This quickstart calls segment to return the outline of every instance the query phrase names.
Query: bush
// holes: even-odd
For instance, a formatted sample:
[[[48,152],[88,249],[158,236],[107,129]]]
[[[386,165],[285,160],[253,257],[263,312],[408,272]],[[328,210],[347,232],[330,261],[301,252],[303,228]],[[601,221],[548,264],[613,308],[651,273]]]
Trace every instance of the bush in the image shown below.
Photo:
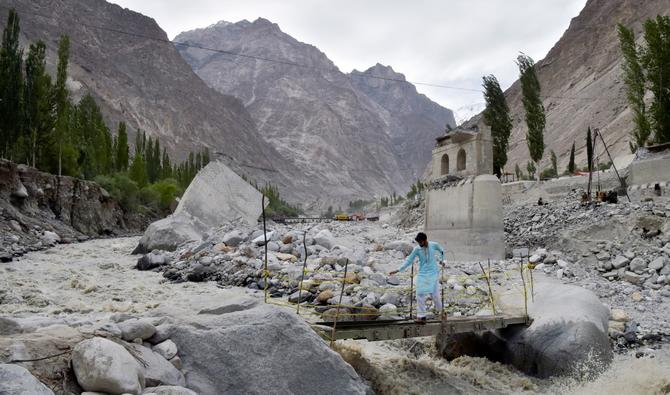
[[[178,186],[178,182],[173,179],[167,179],[160,181],[143,188],[142,192],[144,193],[145,203],[158,209],[166,211],[169,210],[171,204],[175,199],[176,197],[181,196],[182,192],[181,188]]]
[[[111,176],[98,176],[95,178],[95,182],[102,186],[113,198],[119,202],[124,211],[136,211],[138,207],[139,189],[136,183],[127,176],[123,174],[118,173]]]
[[[540,177],[542,179],[547,179],[554,178],[557,176],[553,168],[546,168],[541,172]]]

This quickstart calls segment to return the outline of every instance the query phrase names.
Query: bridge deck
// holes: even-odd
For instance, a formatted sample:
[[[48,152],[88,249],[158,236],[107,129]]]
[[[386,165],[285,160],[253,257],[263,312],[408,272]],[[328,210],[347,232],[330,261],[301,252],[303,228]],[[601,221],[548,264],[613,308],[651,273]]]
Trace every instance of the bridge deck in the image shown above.
[[[440,333],[442,324],[441,320],[431,320],[419,325],[412,320],[395,320],[393,321],[348,321],[338,322],[336,328],[335,339],[365,339],[372,341],[390,340],[417,337],[432,336]],[[455,334],[500,329],[513,325],[526,325],[531,321],[525,316],[499,316],[455,317],[448,317],[444,326],[445,334]],[[316,329],[324,331],[326,336],[331,336],[332,322],[321,322],[316,324]]]

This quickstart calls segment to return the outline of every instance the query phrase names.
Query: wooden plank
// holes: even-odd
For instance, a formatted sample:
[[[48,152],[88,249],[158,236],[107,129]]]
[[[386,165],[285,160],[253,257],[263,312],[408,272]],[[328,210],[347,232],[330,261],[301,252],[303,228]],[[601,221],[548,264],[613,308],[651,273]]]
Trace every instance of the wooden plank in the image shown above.
[[[524,316],[483,316],[481,317],[457,317],[449,318],[444,322],[436,320],[427,321],[426,324],[417,324],[412,321],[381,321],[353,322],[339,322],[336,334],[336,339],[366,339],[370,341],[390,340],[417,337],[433,336],[443,331],[447,334],[453,334],[485,331],[499,329],[514,325],[525,325],[530,321]],[[324,322],[317,325],[324,326],[329,326],[333,324]]]

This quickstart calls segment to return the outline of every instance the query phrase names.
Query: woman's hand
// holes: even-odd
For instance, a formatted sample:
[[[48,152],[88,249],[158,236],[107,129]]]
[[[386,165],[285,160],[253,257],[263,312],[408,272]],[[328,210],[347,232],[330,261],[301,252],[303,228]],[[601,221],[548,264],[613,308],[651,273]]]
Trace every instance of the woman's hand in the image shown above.
[[[398,273],[400,271],[396,270],[392,270],[394,271],[390,271],[389,274],[390,275],[394,275]]]

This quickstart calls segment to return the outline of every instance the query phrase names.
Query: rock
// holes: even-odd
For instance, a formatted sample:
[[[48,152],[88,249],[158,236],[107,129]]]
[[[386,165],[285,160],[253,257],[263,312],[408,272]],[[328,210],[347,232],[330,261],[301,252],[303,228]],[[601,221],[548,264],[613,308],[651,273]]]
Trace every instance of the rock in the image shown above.
[[[0,364],[0,394],[7,395],[54,395],[54,392],[52,391],[32,375],[28,370],[21,366],[12,364]]]
[[[620,309],[612,309],[610,315],[610,316],[613,321],[622,322],[626,322],[630,320],[629,316],[628,315],[624,310]]]
[[[640,274],[646,269],[648,265],[646,261],[643,258],[639,257],[635,257],[630,263],[630,268],[629,266],[630,271]]]
[[[29,197],[29,195],[25,186],[19,181],[17,186],[15,190],[11,193],[11,197],[12,196],[19,199],[25,199]]]
[[[285,253],[277,253],[276,256],[278,260],[283,261],[288,261],[293,262],[291,263],[297,262],[297,257],[291,254]]]
[[[630,260],[635,258],[636,255],[634,251],[630,250],[628,250],[624,252],[624,257]]]
[[[264,246],[267,239],[268,243],[269,242],[275,234],[274,231],[270,231],[265,234],[265,236],[264,236],[262,231],[260,236],[258,236],[252,240],[252,243],[257,246]]]
[[[150,253],[145,255],[138,259],[136,266],[137,269],[142,271],[146,270],[150,270],[160,266],[166,264],[168,261],[167,257],[159,251],[154,250]]]
[[[13,254],[9,252],[5,251],[0,251],[0,262],[3,263],[12,262],[13,260]]]
[[[383,246],[387,250],[392,250],[401,252],[406,255],[409,255],[412,251],[414,247],[413,245],[408,242],[404,241],[395,241],[387,243]]]
[[[627,266],[630,262],[628,258],[622,255],[618,255],[618,256],[614,258],[611,262],[612,267],[615,269],[619,269]]]
[[[288,234],[284,236],[281,241],[282,241],[283,244],[287,245],[292,243],[293,241],[293,236],[290,234]]]
[[[316,301],[318,303],[325,304],[328,300],[328,299],[332,298],[334,295],[333,291],[329,289],[323,291],[317,296]]]
[[[392,292],[385,292],[380,299],[380,303],[384,305],[389,304],[394,305],[398,305],[400,301],[400,296],[398,293]]]
[[[532,263],[537,263],[541,261],[543,257],[542,255],[538,254],[533,254],[533,255],[529,257],[529,262]]]
[[[388,285],[393,285],[395,286],[400,285],[400,279],[396,276],[389,276],[386,281]]]
[[[47,244],[50,245],[54,245],[60,242],[61,240],[60,236],[54,232],[48,231],[44,231],[43,235],[42,236],[42,241]]]
[[[268,251],[277,252],[279,251],[280,247],[278,243],[273,241],[269,241],[271,242],[268,242]]]
[[[632,300],[636,302],[639,302],[644,299],[643,298],[642,294],[639,292],[634,292],[631,296]]]
[[[116,394],[128,393],[133,394],[140,394],[145,384],[145,380],[139,364],[123,346],[106,339],[97,337],[80,342],[76,345],[72,353],[72,366],[79,385],[86,391],[95,391]]]
[[[171,359],[177,354],[178,350],[176,345],[172,340],[167,340],[154,346],[152,350],[160,355],[167,360]]]
[[[385,304],[380,307],[379,310],[380,315],[379,319],[384,320],[396,320],[401,318],[398,313],[396,305],[392,304],[388,303],[390,304]]]
[[[667,263],[668,259],[663,256],[662,256],[655,259],[651,262],[649,264],[648,268],[657,271],[663,268]]]
[[[578,368],[580,373],[602,371],[612,360],[613,356],[609,341],[608,332],[609,309],[603,305],[595,294],[582,288],[561,283],[538,274],[534,280],[535,296],[534,301],[528,300],[529,316],[534,320],[529,327],[520,326],[508,328],[500,333],[504,343],[504,350],[502,354],[504,361],[527,373],[544,378],[557,375],[570,375]],[[519,295],[507,295],[501,302],[503,309],[507,306],[523,306],[523,297]]]
[[[169,360],[169,362],[174,366],[179,370],[180,370],[183,368],[183,364],[181,358],[178,356],[176,356]]]
[[[178,345],[181,359],[188,374],[188,387],[199,394],[218,394],[222,393],[237,394],[305,394],[317,392],[324,394],[366,394],[367,387],[354,370],[336,353],[294,312],[262,304],[255,308],[222,316],[207,316],[207,321],[200,321],[195,325],[175,325],[172,340]],[[217,356],[210,359],[203,356]]]
[[[234,230],[225,234],[222,239],[222,242],[228,246],[235,247],[236,247],[245,240],[246,240],[246,236],[240,231],[238,230]]]
[[[314,238],[316,244],[321,246],[330,250],[334,247],[335,243],[334,237],[330,231],[326,229],[324,229],[319,232]]]
[[[178,386],[159,386],[157,387],[149,387],[144,390],[142,394],[168,395],[198,395],[197,393],[184,387]]]
[[[151,338],[156,332],[156,328],[150,321],[141,319],[132,319],[119,323],[119,327],[122,332],[122,338],[127,341],[132,341],[138,338],[144,340]]]
[[[174,214],[149,225],[139,243],[133,252],[134,254],[141,253],[146,253],[155,250],[173,251],[181,244],[188,241],[201,241],[208,228],[203,222],[187,213],[183,212],[179,214]]]
[[[596,255],[596,259],[599,261],[605,261],[610,259],[610,254],[607,252],[604,251],[597,254]]]
[[[641,276],[635,273],[626,270],[622,276],[622,279],[632,284],[639,285],[641,284],[643,280]]]
[[[146,384],[148,386],[170,385],[185,386],[185,377],[173,364],[159,354],[144,346],[137,344],[130,344],[128,347],[136,354],[143,363],[139,366],[145,378]]]
[[[164,342],[170,338],[170,332],[171,326],[164,324],[155,327],[155,331],[153,335],[147,340],[150,343],[155,345]]]
[[[303,291],[297,291],[292,294],[288,297],[288,301],[291,303],[299,303],[310,300],[313,296],[314,295],[310,292],[306,290],[301,290]]]

